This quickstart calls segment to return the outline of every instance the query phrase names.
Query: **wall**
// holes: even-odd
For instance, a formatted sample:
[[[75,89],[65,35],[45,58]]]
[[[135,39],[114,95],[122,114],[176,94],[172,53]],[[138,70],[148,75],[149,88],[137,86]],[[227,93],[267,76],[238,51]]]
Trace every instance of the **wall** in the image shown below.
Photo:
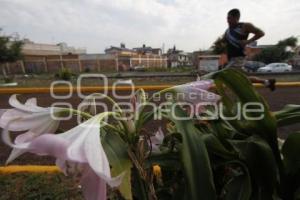
[[[48,73],[56,73],[63,67],[69,68],[73,73],[86,72],[112,72],[116,71],[116,62],[115,57],[104,56],[100,56],[95,58],[91,57],[84,57],[80,59],[80,55],[49,55],[45,56],[39,55],[33,56],[24,56],[23,60],[15,63],[9,63],[5,65],[5,71],[9,74],[21,74],[26,73],[31,74],[31,73],[35,74]]]
[[[31,74],[52,73],[57,73],[62,67],[66,67],[70,69],[73,73],[88,72],[107,72],[128,71],[132,68],[136,66],[144,66],[147,68],[153,68],[157,67],[159,68],[163,68],[167,67],[167,62],[166,57],[155,55],[137,55],[131,56],[125,55],[121,56],[106,54],[84,54],[82,55],[25,55],[22,61],[17,62],[8,64],[7,69],[6,70],[7,74],[20,74],[27,73]]]

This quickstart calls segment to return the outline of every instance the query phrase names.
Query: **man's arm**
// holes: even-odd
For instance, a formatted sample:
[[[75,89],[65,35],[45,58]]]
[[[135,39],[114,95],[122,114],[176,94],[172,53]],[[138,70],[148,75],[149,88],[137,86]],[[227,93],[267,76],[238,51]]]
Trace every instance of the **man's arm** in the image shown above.
[[[254,36],[248,40],[245,40],[241,41],[242,45],[246,46],[246,45],[251,43],[259,39],[265,35],[265,33],[260,29],[254,26],[253,24],[249,23],[244,23],[244,27],[243,27],[245,32],[247,33],[251,33],[255,35]]]

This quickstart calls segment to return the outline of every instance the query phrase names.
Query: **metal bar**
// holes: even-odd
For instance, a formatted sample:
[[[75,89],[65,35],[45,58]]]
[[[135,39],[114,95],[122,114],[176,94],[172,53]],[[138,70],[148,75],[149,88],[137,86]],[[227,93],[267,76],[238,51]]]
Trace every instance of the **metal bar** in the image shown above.
[[[49,166],[43,165],[10,165],[12,166],[8,166],[0,167],[0,174],[6,174],[21,173],[61,173],[61,171],[58,167],[53,165]]]
[[[70,89],[74,91],[75,93],[78,89],[82,92],[99,92],[105,90],[111,91],[114,89],[120,91],[131,91],[133,87],[127,86],[114,87],[110,86],[105,87],[101,86],[86,86],[82,87],[78,87],[80,88],[75,87],[71,88],[67,87],[61,87],[53,88],[54,93],[66,93],[70,92]],[[50,88],[48,87],[42,87],[38,88],[0,88],[0,94],[33,94],[46,93],[50,93]],[[135,89],[140,89],[142,88],[147,91],[160,90],[165,89],[169,87],[176,86],[174,85],[141,85],[139,86],[135,86]],[[279,82],[275,85],[278,87],[300,87],[300,82]],[[257,89],[265,86],[261,84],[254,84],[254,85]]]

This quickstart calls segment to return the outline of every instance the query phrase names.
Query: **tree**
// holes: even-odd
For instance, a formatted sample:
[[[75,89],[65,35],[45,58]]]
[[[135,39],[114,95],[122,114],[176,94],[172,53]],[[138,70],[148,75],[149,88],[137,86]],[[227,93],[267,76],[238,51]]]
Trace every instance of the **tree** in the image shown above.
[[[277,62],[281,62],[288,59],[292,57],[294,53],[292,52],[286,51],[286,49],[285,47],[277,46],[277,45],[273,47],[269,47],[264,49],[258,54],[254,57],[254,60],[263,62],[267,64]]]
[[[290,37],[283,40],[280,40],[277,44],[277,46],[288,47],[295,48],[297,46],[297,42],[298,42],[297,38],[293,36]]]
[[[6,72],[4,66],[5,63],[9,63],[14,62],[22,58],[22,51],[23,41],[20,40],[16,37],[8,36],[4,35],[0,35],[0,65],[2,69],[3,75],[6,76]],[[1,32],[1,28],[0,30]]]
[[[254,55],[254,60],[263,62],[267,64],[275,62],[281,62],[289,59],[294,56],[294,49],[296,48],[297,44],[297,38],[295,37],[290,37],[280,41],[274,46],[263,49],[262,50],[260,53],[255,56]]]
[[[223,34],[222,36],[218,37],[211,47],[211,48],[213,52],[213,53],[217,54],[221,54],[226,53],[226,43],[224,39],[224,38]]]

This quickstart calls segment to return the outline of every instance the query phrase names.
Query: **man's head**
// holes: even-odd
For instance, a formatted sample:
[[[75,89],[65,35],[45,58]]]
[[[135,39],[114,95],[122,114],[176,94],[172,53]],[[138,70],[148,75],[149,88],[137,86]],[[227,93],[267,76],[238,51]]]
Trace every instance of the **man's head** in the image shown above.
[[[227,17],[227,21],[229,25],[230,26],[234,26],[239,23],[240,15],[240,11],[237,9],[232,9],[228,12]]]

